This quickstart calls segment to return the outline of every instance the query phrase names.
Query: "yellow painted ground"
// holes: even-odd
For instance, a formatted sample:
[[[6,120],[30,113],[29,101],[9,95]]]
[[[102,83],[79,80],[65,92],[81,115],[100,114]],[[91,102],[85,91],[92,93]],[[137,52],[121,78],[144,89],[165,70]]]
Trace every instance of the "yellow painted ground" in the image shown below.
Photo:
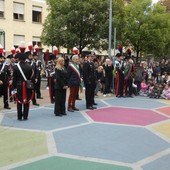
[[[170,121],[166,122],[162,124],[153,126],[155,127],[152,128],[157,131],[166,137],[170,139]]]
[[[161,102],[166,104],[170,104],[170,100],[168,100],[160,99]]]
[[[2,140],[0,140],[0,167],[6,166],[14,163],[30,159],[31,158],[45,154],[48,152],[46,139],[46,135],[44,133],[34,132],[30,132],[22,130],[23,131],[17,130],[13,130],[6,128],[0,128],[0,139],[4,139]]]

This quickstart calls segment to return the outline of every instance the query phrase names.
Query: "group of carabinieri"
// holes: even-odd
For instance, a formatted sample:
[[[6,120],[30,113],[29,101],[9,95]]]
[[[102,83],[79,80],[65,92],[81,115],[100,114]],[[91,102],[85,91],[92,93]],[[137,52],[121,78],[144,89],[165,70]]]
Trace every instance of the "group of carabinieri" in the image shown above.
[[[43,68],[43,66],[41,60],[39,60],[39,56],[38,51],[39,53],[39,48],[36,47],[32,48],[29,45],[29,50],[25,52],[26,48],[20,47],[16,49],[14,47],[11,51],[11,55],[10,53],[7,57],[5,56],[6,54],[4,50],[2,50],[2,46],[0,44],[0,97],[4,97],[3,98],[4,109],[11,109],[9,105],[9,101],[10,102],[16,101],[15,95],[14,88],[12,85],[13,77],[13,71],[14,66],[16,66],[19,61],[18,55],[16,54],[21,53],[26,53],[24,54],[28,57],[27,58],[25,62],[32,67],[32,69],[34,72],[34,74],[32,78],[34,86],[33,92],[34,91],[32,98],[32,104],[38,106],[39,106],[36,99],[39,98],[39,99],[43,99],[41,95],[41,88],[40,90],[41,84],[41,72]]]
[[[41,61],[40,59],[39,61],[39,48],[29,46],[28,48],[29,50],[25,52],[26,48],[20,47],[22,48],[17,49],[13,49],[11,50],[11,54],[6,57],[5,56],[5,52],[2,50],[0,50],[0,96],[3,96],[3,101],[5,110],[6,109],[10,109],[9,105],[9,101],[15,101],[12,84],[13,74],[13,67],[18,63],[19,59],[18,59],[16,54],[20,52],[24,52],[27,56],[26,62],[31,66],[34,72],[34,75],[32,79],[34,84],[34,94],[31,100],[32,100],[32,104],[35,105],[40,106],[37,102],[36,98],[43,99],[41,95],[41,78],[42,70],[44,70],[47,78],[48,82],[47,86],[49,87],[49,94],[51,103],[54,103],[55,97],[54,89],[53,76],[55,72],[56,55],[52,54],[51,54],[49,59],[45,64],[45,68],[43,69],[43,65]],[[135,72],[135,69],[132,61],[130,57],[128,59],[127,57],[126,66],[123,59],[123,55],[120,53],[118,54],[117,55],[117,59],[114,66],[116,83],[115,84],[115,89],[116,97],[123,97],[125,92],[125,96],[126,95],[128,87],[128,94],[131,98],[132,94],[132,83]],[[89,73],[87,77],[89,77],[90,74]],[[86,99],[88,95],[86,93]],[[88,103],[88,99],[86,102]],[[88,105],[87,108],[89,108]]]

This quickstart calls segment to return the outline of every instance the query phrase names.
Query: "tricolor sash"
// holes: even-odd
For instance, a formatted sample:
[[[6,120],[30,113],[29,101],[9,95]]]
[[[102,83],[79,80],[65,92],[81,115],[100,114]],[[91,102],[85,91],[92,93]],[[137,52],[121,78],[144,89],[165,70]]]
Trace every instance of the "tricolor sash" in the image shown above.
[[[76,64],[72,63],[69,64],[69,65],[75,72],[78,76],[80,79],[80,73],[79,69]]]

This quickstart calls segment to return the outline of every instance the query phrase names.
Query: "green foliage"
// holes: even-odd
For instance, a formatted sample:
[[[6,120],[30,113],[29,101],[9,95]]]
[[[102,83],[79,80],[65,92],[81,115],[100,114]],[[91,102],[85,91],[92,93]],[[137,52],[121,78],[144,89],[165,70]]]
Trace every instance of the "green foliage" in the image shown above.
[[[131,46],[132,45],[133,46],[137,53],[142,52],[153,54],[156,56],[160,56],[165,55],[165,50],[166,46],[170,39],[170,19],[169,15],[166,11],[165,7],[160,5],[159,3],[152,5],[151,4],[151,0],[132,0],[132,2],[130,5],[126,6],[126,22],[124,30],[125,34],[125,38],[129,40]]]
[[[46,19],[44,25],[41,38],[43,43],[46,45],[51,45],[62,46],[66,48],[71,49],[75,46],[79,47],[80,52],[85,47],[94,48],[98,50],[107,50],[108,48],[109,17],[109,0],[46,0],[48,4],[49,8],[49,14]],[[170,14],[166,13],[166,8],[158,3],[153,5],[152,6],[151,0],[132,0],[129,5],[125,6],[123,0],[112,0],[113,18],[113,26],[112,31],[115,26],[117,29],[117,45],[121,44],[124,46],[132,46],[137,53],[138,58],[140,52],[145,52],[145,54],[153,54],[156,56],[170,55],[170,51],[169,47],[170,43]],[[113,43],[113,36],[112,41]]]
[[[93,47],[97,44],[98,44],[102,30],[104,30],[105,33],[105,29],[100,25],[105,24],[105,20],[107,20],[106,15],[106,10],[108,14],[108,5],[107,3],[100,0],[92,1],[94,0],[84,0],[80,1],[70,0],[61,0],[63,1],[55,0],[49,0],[47,1],[48,3],[50,12],[44,24],[44,28],[42,34],[42,40],[44,44],[62,46],[67,48],[71,48],[74,46],[79,46],[81,51],[85,46],[89,46]]]
[[[49,15],[45,21],[43,30],[41,38],[43,43],[47,45],[53,45],[62,46],[67,48],[71,48],[75,46],[79,47],[80,51],[85,47],[107,50],[108,46],[108,42],[109,20],[109,0],[76,0],[78,1],[72,0],[47,0],[49,7]],[[113,11],[114,17],[113,21],[115,21],[114,26],[117,24],[118,26],[119,15],[121,15],[120,9],[122,9],[123,5],[123,0],[118,0],[113,2]]]

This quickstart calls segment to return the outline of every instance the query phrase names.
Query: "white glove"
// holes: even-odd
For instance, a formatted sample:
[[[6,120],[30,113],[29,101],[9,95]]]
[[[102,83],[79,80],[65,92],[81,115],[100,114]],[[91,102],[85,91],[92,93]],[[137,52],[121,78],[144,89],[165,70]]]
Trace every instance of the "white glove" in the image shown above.
[[[17,89],[13,89],[15,90],[11,91],[12,96],[13,95],[17,93]]]

